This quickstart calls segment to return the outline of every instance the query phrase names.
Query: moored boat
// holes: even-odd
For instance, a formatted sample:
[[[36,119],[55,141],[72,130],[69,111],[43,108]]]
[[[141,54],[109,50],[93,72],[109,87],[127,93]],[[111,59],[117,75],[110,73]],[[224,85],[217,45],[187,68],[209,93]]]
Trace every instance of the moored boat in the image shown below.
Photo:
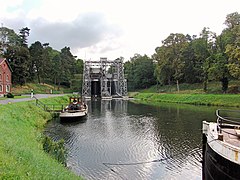
[[[84,120],[82,119],[87,115],[88,111],[88,107],[80,98],[70,97],[69,100],[70,101],[68,106],[61,112],[59,116],[61,121],[64,122],[68,122]]]
[[[217,110],[216,112],[217,118],[217,122],[209,122],[203,121],[202,127],[203,135],[203,166],[202,177],[207,180],[210,179],[224,180],[229,179],[240,179],[240,111],[226,110]]]

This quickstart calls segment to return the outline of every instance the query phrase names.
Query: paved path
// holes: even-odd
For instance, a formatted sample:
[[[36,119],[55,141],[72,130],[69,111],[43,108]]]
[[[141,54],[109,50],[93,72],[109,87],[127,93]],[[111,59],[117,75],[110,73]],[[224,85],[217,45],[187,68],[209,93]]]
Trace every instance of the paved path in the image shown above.
[[[26,96],[30,96],[26,98],[15,99],[13,98],[8,98],[4,100],[0,100],[0,104],[5,104],[18,102],[27,101],[36,100],[33,98],[31,98],[30,95],[23,95]],[[63,96],[67,94],[35,94],[34,96],[39,99],[51,97]]]

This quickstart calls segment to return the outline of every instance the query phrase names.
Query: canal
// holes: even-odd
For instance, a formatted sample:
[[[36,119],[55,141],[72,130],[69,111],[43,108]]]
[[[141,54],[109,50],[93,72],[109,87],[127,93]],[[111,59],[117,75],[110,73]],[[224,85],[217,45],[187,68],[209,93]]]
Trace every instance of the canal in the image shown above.
[[[114,100],[110,101],[106,100],[87,101],[89,108],[89,113],[85,122],[66,123],[62,124],[58,119],[51,121],[47,126],[45,132],[55,140],[64,139],[66,147],[68,151],[67,166],[75,173],[89,179],[129,179],[133,180],[146,179],[150,180],[167,179],[202,179],[202,166],[201,162],[202,158],[202,141],[201,124],[203,120],[210,121],[215,121],[215,113],[216,107],[198,106],[174,104],[168,104],[164,103],[157,106],[138,104],[122,100]]]

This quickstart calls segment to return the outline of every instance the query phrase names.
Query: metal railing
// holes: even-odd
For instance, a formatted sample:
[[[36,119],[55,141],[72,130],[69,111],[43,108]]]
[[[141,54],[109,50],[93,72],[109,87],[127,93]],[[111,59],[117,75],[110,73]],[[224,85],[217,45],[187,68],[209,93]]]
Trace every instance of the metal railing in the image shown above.
[[[216,120],[220,123],[228,123],[233,124],[240,125],[240,111],[238,110],[227,110],[220,109],[216,110],[216,115],[218,119]],[[224,115],[219,114],[221,113],[224,113]],[[238,117],[235,116],[239,115],[238,116]]]
[[[52,113],[57,112],[62,112],[66,105],[60,104],[46,104],[44,103],[34,96],[33,98],[36,100],[36,106],[40,107],[41,108],[45,111],[50,112],[54,112]]]
[[[228,110],[218,109],[217,111],[216,109],[217,123],[217,127],[219,132],[222,133],[222,129],[223,125],[236,126],[236,127],[239,126],[240,128],[240,111],[238,110]],[[221,115],[222,114],[224,115]]]

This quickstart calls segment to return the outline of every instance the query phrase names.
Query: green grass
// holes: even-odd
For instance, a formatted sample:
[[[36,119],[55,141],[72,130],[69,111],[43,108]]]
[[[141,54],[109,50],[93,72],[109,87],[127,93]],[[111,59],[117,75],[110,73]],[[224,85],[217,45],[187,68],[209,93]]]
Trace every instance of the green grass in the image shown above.
[[[14,96],[14,99],[20,99],[25,98],[29,98],[29,96]],[[0,97],[0,101],[1,100],[9,99],[7,97]]]
[[[131,97],[137,96],[136,95],[140,92],[128,92],[128,96]]]
[[[41,94],[47,94],[51,92],[51,90],[53,94],[69,93],[73,91],[72,90],[68,88],[62,86],[58,89],[59,88],[53,85],[45,84],[44,84],[27,83],[27,84],[20,86],[21,85],[13,86],[12,91],[13,94],[30,94],[32,89],[34,90],[34,93]]]
[[[153,93],[139,93],[134,96],[135,99],[143,101],[158,102],[178,103],[186,104],[203,105],[221,106],[230,107],[240,107],[240,97],[239,95],[229,94],[173,94]]]
[[[240,95],[236,95],[240,93],[240,81],[235,80],[234,82],[233,80],[229,82],[229,86],[227,94],[223,94],[221,88],[221,83],[214,81],[208,83],[208,87],[207,92],[204,92],[202,84],[185,84],[187,83],[180,84],[180,92],[177,92],[176,85],[169,85],[171,86],[166,85],[164,86],[156,85],[144,90],[139,90],[139,93],[133,92],[135,93],[128,93],[137,99],[142,101],[153,102],[157,102],[180,103],[184,104],[205,105],[217,106],[234,107],[240,107]]]
[[[42,131],[47,121],[51,119],[51,115],[44,111],[34,105],[33,101],[25,102],[15,103],[4,105],[0,105],[0,179],[80,179],[61,164],[54,159],[48,154],[43,151],[42,139],[43,139]],[[45,102],[51,103],[62,102],[69,98],[66,97],[59,97],[55,98],[51,98],[42,100]]]

